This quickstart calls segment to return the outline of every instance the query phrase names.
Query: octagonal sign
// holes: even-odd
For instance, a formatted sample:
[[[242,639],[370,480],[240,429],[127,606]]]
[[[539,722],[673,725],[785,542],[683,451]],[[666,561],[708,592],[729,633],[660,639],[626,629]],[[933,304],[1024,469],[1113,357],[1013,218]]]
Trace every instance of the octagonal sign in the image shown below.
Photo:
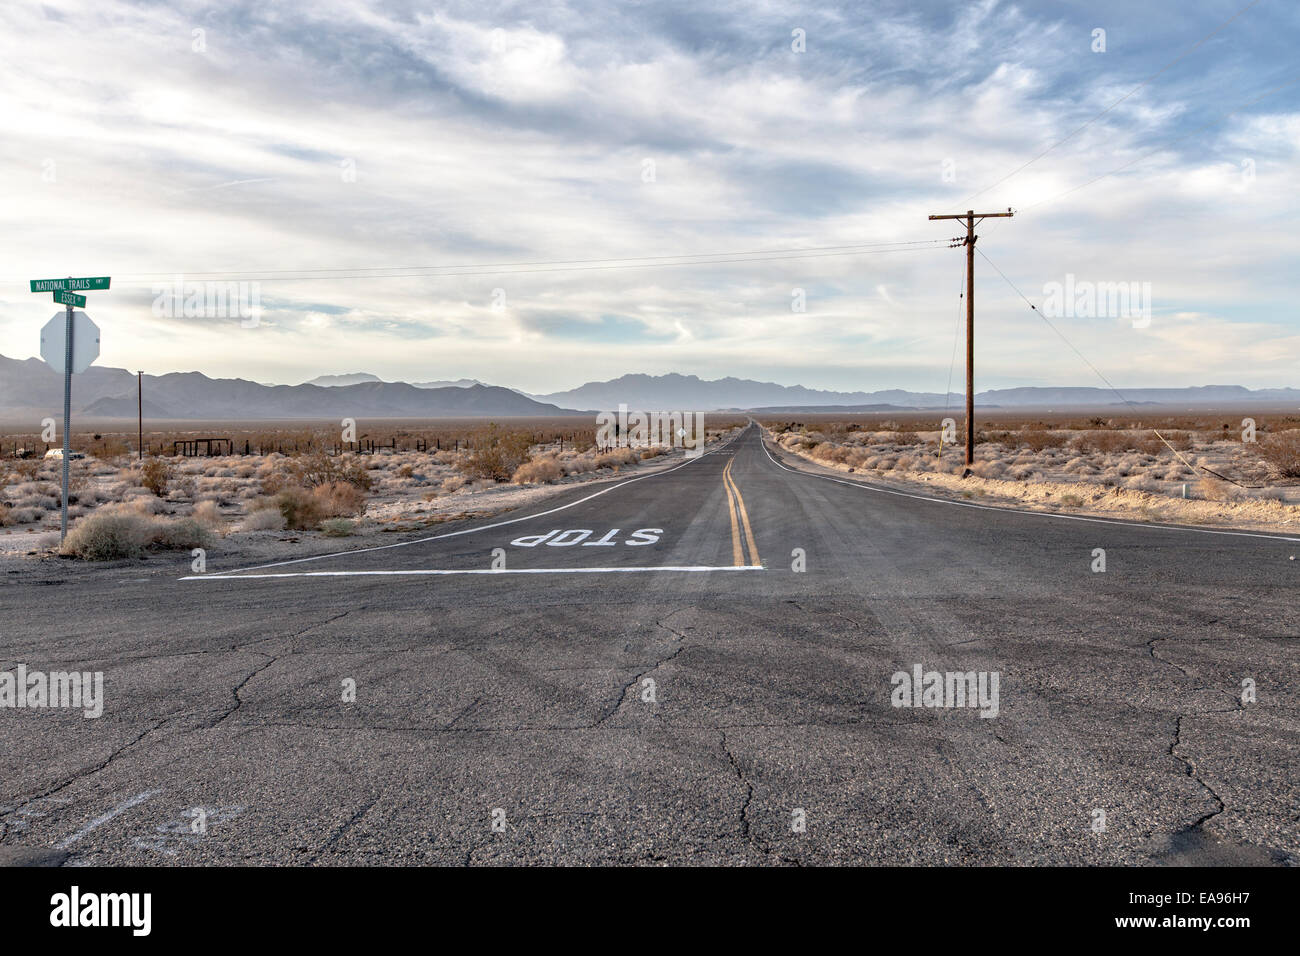
[[[100,329],[83,311],[73,311],[73,340],[72,373],[84,372],[100,355]],[[40,354],[47,364],[57,372],[64,373],[66,323],[67,311],[58,311],[41,330]]]

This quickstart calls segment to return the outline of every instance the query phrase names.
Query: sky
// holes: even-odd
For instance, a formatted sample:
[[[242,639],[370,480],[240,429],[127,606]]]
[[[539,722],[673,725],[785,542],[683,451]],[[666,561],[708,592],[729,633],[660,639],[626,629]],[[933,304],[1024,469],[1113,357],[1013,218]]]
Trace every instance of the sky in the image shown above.
[[[39,330],[58,307],[28,279],[112,275],[111,290],[86,294],[104,341],[99,365],[287,383],[360,370],[406,382],[473,378],[541,394],[630,373],[744,377],[834,390],[961,389],[963,369],[957,346],[965,252],[946,243],[964,228],[927,215],[1016,209],[1016,216],[980,224],[975,273],[977,388],[1035,385],[1300,386],[1300,163],[1300,4],[1281,0],[1249,0],[1159,2],[718,2],[428,3],[316,0],[310,3],[8,0],[0,7],[0,355],[37,355]],[[1150,314],[1039,314],[1053,283],[1129,283]],[[256,322],[227,314],[166,314],[175,280],[186,296],[199,282],[236,281],[261,305]]]

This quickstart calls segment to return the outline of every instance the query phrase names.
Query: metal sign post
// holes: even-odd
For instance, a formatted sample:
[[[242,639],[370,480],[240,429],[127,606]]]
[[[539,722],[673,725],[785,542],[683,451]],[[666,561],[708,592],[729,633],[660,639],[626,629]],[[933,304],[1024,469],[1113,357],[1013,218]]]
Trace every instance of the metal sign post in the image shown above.
[[[41,331],[41,353],[46,362],[57,371],[62,371],[64,376],[63,438],[62,449],[61,544],[67,536],[70,475],[70,418],[72,373],[84,371],[98,357],[100,348],[99,330],[84,312],[74,312],[74,306],[85,306],[86,298],[75,294],[70,290],[109,289],[110,277],[77,278],[67,277],[66,279],[30,280],[30,292],[53,292],[55,300],[66,305],[63,315],[56,313]],[[57,328],[60,318],[63,324],[62,350],[58,349]]]
[[[61,514],[61,529],[60,544],[66,539],[68,522],[70,447],[70,412],[74,327],[73,306],[69,302],[66,306],[65,329],[64,389],[62,477]]]

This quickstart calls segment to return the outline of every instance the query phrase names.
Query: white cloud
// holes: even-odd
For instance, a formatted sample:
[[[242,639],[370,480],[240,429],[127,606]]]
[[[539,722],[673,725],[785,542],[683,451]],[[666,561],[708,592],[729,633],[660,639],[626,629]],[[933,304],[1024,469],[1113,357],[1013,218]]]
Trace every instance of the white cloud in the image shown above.
[[[962,252],[954,250],[707,266],[545,271],[430,277],[290,279],[273,271],[579,260],[950,237],[960,230],[925,215],[967,209],[966,198],[1040,152],[1151,73],[1160,60],[1085,55],[1087,31],[1053,6],[983,2],[954,16],[885,4],[865,20],[851,9],[811,7],[796,19],[808,29],[808,53],[789,51],[791,17],[781,5],[671,13],[669,7],[537,9],[526,22],[478,2],[408,17],[397,6],[328,0],[306,12],[66,1],[59,9],[77,31],[45,20],[39,4],[19,0],[0,11],[0,104],[8,125],[0,156],[4,217],[0,328],[8,354],[28,355],[49,309],[24,294],[26,276],[113,273],[115,289],[90,303],[105,332],[103,363],[294,382],[347,365],[391,379],[481,378],[543,392],[629,371],[685,369],[716,376],[795,366],[809,386],[942,388],[947,376]],[[1100,324],[1065,330],[1109,376],[1136,384],[1293,383],[1296,336],[1292,173],[1300,146],[1300,118],[1282,101],[1244,114],[1064,198],[1037,206],[1176,137],[1260,86],[1228,71],[1215,103],[1203,103],[1208,48],[1191,79],[1172,72],[1011,180],[975,199],[982,208],[1018,207],[1021,216],[981,226],[982,248],[1028,294],[1069,271],[1101,281],[1151,281],[1161,309],[1193,316],[1140,337]],[[1045,328],[978,258],[981,382],[1097,383]],[[223,320],[173,322],[148,316],[150,276],[232,269],[261,281],[268,322],[254,331]],[[790,313],[790,288],[808,289],[808,313]],[[1209,8],[1195,19],[1203,34],[1220,21]],[[206,53],[191,51],[193,28],[206,29]],[[506,289],[508,310],[490,309],[493,288]],[[643,159],[655,160],[655,182],[642,182]],[[1242,159],[1255,160],[1255,178],[1243,180]],[[944,160],[955,163],[956,182],[943,180]]]

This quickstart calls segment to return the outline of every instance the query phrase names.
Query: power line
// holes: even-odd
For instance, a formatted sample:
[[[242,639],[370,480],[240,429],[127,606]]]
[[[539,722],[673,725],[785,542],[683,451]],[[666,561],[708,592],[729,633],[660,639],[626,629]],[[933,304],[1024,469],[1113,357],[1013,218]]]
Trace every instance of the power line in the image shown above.
[[[889,241],[797,248],[651,256],[639,256],[562,260],[542,260],[438,265],[308,268],[280,270],[214,270],[196,271],[174,270],[166,272],[134,273],[123,275],[124,279],[162,278],[182,275],[195,277],[246,276],[291,276],[298,278],[348,273],[347,278],[362,277],[372,273],[385,273],[382,277],[391,277],[395,274],[447,274],[452,275],[475,274],[461,272],[443,273],[435,270],[531,269],[535,267],[552,267],[615,264],[694,264],[698,261],[738,261],[750,257],[758,257],[757,262],[769,258],[802,257],[823,253],[853,254],[858,251],[886,247],[926,246],[937,240],[917,240],[913,241]]]
[[[1002,184],[1086,129],[1197,49],[1214,36],[1220,32],[1243,14],[1258,4],[1261,0],[1253,0],[1231,17],[1141,82],[1077,128],[995,182],[966,198],[963,202],[967,202]]]
[[[1136,405],[1118,390],[1106,377],[1019,289],[981,249],[975,248],[1004,280],[1026,303],[1030,308],[1098,377],[1126,406],[1140,413]],[[1252,488],[1267,487],[1262,485],[1247,485],[1202,465],[1190,463],[1154,426],[1151,431],[1174,455],[1181,462],[1190,469],[1203,471],[1243,488]]]
[[[717,258],[728,254],[714,254],[716,258],[666,261],[667,257],[659,257],[661,261],[623,260],[603,260],[609,264],[597,265],[563,265],[538,268],[506,268],[459,272],[401,272],[399,267],[389,267],[395,271],[357,274],[334,274],[292,274],[252,272],[166,273],[129,274],[122,277],[122,284],[129,284],[134,280],[146,280],[179,275],[187,277],[204,276],[210,281],[235,281],[240,278],[252,278],[268,275],[272,281],[304,281],[327,280],[466,277],[559,272],[573,272],[711,265],[792,260],[916,251],[937,247],[948,240],[938,239],[902,242],[887,248],[859,246],[840,251],[793,250],[784,254],[750,253],[727,258]],[[832,249],[845,247],[826,247]]]

